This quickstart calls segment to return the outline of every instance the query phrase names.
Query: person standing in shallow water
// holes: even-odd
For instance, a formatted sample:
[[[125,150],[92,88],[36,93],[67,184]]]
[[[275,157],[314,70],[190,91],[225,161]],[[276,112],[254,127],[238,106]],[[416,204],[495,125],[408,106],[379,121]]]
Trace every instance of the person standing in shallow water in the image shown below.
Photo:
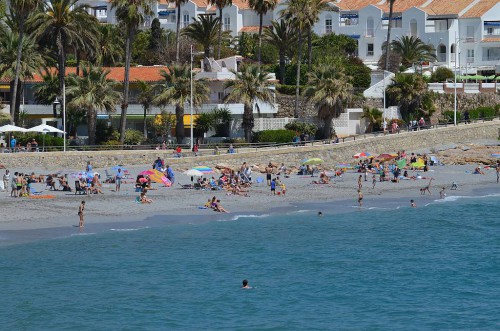
[[[79,227],[81,230],[84,226],[84,215],[85,201],[82,201],[79,207],[78,216],[79,214]]]

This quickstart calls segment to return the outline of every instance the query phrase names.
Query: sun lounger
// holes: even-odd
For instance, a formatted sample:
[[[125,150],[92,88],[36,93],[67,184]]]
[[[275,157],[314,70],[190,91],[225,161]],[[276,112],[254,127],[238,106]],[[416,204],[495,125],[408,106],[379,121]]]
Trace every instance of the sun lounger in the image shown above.
[[[41,191],[37,191],[32,187],[30,187],[30,191],[31,195],[41,195],[42,193]]]

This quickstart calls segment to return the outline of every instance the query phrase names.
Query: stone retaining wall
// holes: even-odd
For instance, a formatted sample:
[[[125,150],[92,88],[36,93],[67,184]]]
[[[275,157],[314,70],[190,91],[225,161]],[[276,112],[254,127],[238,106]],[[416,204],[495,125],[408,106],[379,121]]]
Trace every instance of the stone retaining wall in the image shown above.
[[[265,164],[271,162],[279,163],[284,162],[286,166],[298,165],[300,160],[310,157],[319,157],[325,160],[327,165],[331,166],[339,162],[352,161],[352,155],[361,151],[367,151],[373,153],[394,152],[400,150],[412,151],[452,143],[464,143],[481,139],[495,139],[499,137],[500,121],[496,120],[491,122],[463,125],[456,127],[451,126],[437,129],[403,133],[357,140],[338,144],[280,148],[258,149],[240,149],[237,154],[211,155],[194,157],[172,158],[172,151],[126,151],[64,152],[0,154],[0,163],[11,169],[37,167],[50,170],[73,169],[84,169],[87,161],[91,160],[95,168],[101,168],[113,166],[119,164],[127,165],[150,164],[159,156],[165,159],[166,164],[173,165],[174,169],[185,169],[201,164],[211,166],[222,163],[232,166],[239,166],[242,162],[246,161],[252,164]]]

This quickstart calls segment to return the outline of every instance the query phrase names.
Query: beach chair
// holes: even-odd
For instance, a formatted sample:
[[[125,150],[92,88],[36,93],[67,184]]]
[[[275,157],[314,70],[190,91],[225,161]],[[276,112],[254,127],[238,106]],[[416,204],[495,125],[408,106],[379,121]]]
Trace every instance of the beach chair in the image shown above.
[[[450,190],[457,190],[458,188],[458,184],[457,182],[453,182],[451,187]]]
[[[30,187],[30,191],[31,195],[41,195],[42,193],[41,191],[37,191],[32,187]]]
[[[105,170],[106,180],[109,181],[113,180],[114,181],[115,176],[110,174],[106,168]]]
[[[75,196],[78,193],[80,196],[83,192],[83,194],[86,194],[86,190],[85,189],[81,187],[80,183],[81,182],[77,180],[76,182],[75,180]]]
[[[256,182],[257,186],[261,186],[259,185],[264,182],[264,178],[262,177],[258,177],[257,179],[256,177]]]

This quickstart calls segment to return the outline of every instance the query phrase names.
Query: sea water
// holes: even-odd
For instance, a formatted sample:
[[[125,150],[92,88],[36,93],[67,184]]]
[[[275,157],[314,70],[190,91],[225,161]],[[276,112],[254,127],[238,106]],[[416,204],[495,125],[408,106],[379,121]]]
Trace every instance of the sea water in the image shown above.
[[[479,198],[455,198],[416,207],[362,209],[340,214],[325,211],[322,217],[317,216],[318,210],[238,217],[230,216],[219,221],[169,223],[166,215],[164,225],[147,227],[114,227],[102,232],[68,237],[0,247],[0,330],[250,330],[500,330],[500,196],[489,196]],[[252,289],[240,289],[242,279],[248,279]]]

